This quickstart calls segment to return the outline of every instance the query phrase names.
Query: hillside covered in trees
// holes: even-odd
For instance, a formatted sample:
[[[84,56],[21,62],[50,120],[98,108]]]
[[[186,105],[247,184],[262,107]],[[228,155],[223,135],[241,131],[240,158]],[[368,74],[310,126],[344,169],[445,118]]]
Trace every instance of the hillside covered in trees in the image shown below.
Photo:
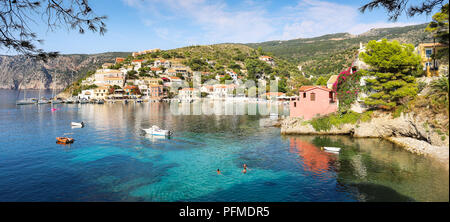
[[[302,71],[308,75],[326,75],[332,73],[336,74],[344,68],[349,66],[355,57],[360,43],[365,44],[371,40],[378,40],[384,38],[391,40],[397,40],[401,43],[407,43],[417,45],[422,42],[432,42],[431,34],[424,31],[428,24],[420,24],[411,26],[388,28],[382,28],[372,29],[359,35],[352,35],[348,33],[341,33],[331,34],[313,38],[306,38],[283,41],[271,41],[259,43],[245,44],[255,49],[260,48],[263,50],[297,65],[302,66]]]

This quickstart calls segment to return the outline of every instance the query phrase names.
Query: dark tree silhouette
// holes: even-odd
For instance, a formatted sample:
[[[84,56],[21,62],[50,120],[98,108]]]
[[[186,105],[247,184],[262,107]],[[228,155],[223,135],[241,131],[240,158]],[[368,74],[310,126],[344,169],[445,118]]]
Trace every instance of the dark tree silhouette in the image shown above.
[[[367,10],[372,10],[375,8],[382,8],[386,9],[390,20],[392,21],[396,21],[400,15],[404,13],[408,16],[411,17],[425,13],[425,14],[429,15],[435,7],[442,7],[447,0],[426,0],[420,3],[409,4],[409,0],[372,0],[358,9],[363,13]]]
[[[102,36],[106,31],[106,25],[103,21],[108,17],[104,16],[96,16],[89,5],[88,0],[0,0],[0,48],[5,48],[30,57],[45,61],[58,55],[58,52],[47,52],[42,49],[36,47],[36,43],[42,44],[43,40],[39,39],[33,31],[34,25],[41,23],[45,23],[50,31],[64,27],[75,30],[82,34],[87,30],[100,33]]]

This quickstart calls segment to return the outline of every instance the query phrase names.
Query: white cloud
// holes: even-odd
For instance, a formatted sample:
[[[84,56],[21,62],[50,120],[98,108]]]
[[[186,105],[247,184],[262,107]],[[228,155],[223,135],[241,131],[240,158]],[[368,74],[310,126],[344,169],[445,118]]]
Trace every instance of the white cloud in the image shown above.
[[[318,0],[301,0],[291,6],[273,10],[266,3],[258,4],[252,0],[243,1],[237,5],[229,5],[223,0],[212,1],[208,0],[122,0],[127,5],[137,9],[140,13],[143,23],[154,30],[159,37],[166,40],[171,40],[178,43],[184,41],[186,45],[191,44],[207,44],[229,42],[242,43],[268,41],[276,39],[283,40],[311,37],[340,32],[349,32],[353,34],[358,34],[374,28],[400,26],[409,25],[413,23],[388,23],[384,22],[368,23],[362,23],[358,21],[359,12],[358,7]]]

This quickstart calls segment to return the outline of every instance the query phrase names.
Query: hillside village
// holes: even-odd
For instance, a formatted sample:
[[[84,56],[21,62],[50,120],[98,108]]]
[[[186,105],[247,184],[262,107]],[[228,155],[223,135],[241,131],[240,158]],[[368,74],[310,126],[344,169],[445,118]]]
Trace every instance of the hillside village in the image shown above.
[[[166,52],[158,49],[134,52],[128,58],[116,57],[114,63],[105,63],[98,69],[76,83],[71,90],[76,99],[85,101],[100,100],[115,101],[131,99],[138,102],[147,101],[153,102],[165,99],[176,99],[184,101],[192,101],[198,98],[222,99],[236,97],[245,97],[248,93],[244,88],[247,80],[255,80],[255,85],[268,91],[263,96],[270,99],[275,97],[280,98],[285,97],[286,87],[285,85],[289,75],[278,75],[276,69],[278,68],[274,58],[270,56],[253,54],[251,60],[238,51],[242,58],[237,58],[237,62],[211,60],[207,58],[185,58],[173,51],[171,56]],[[270,79],[282,83],[280,92],[271,92],[269,85]]]

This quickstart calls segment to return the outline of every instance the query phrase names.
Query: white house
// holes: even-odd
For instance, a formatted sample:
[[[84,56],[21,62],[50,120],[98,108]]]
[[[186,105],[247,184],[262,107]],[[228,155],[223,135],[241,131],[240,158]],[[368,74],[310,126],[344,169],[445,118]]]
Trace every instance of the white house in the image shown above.
[[[268,56],[260,56],[259,59],[266,62],[267,63],[272,66],[276,65],[275,64],[275,63],[272,57]]]
[[[178,98],[183,101],[192,101],[192,100],[200,98],[200,93],[198,89],[190,88],[184,88],[179,90]]]
[[[232,97],[233,95],[233,91],[236,87],[236,85],[232,84],[217,84],[215,85],[214,86],[214,90],[212,96],[213,98],[218,99],[228,97]]]
[[[88,100],[93,99],[94,95],[94,90],[90,89],[91,90],[82,90],[80,94],[78,96],[79,99],[86,99]]]
[[[154,67],[158,67],[162,66],[166,68],[170,68],[171,66],[171,62],[169,60],[165,60],[161,59],[163,60],[158,60],[154,61]]]

